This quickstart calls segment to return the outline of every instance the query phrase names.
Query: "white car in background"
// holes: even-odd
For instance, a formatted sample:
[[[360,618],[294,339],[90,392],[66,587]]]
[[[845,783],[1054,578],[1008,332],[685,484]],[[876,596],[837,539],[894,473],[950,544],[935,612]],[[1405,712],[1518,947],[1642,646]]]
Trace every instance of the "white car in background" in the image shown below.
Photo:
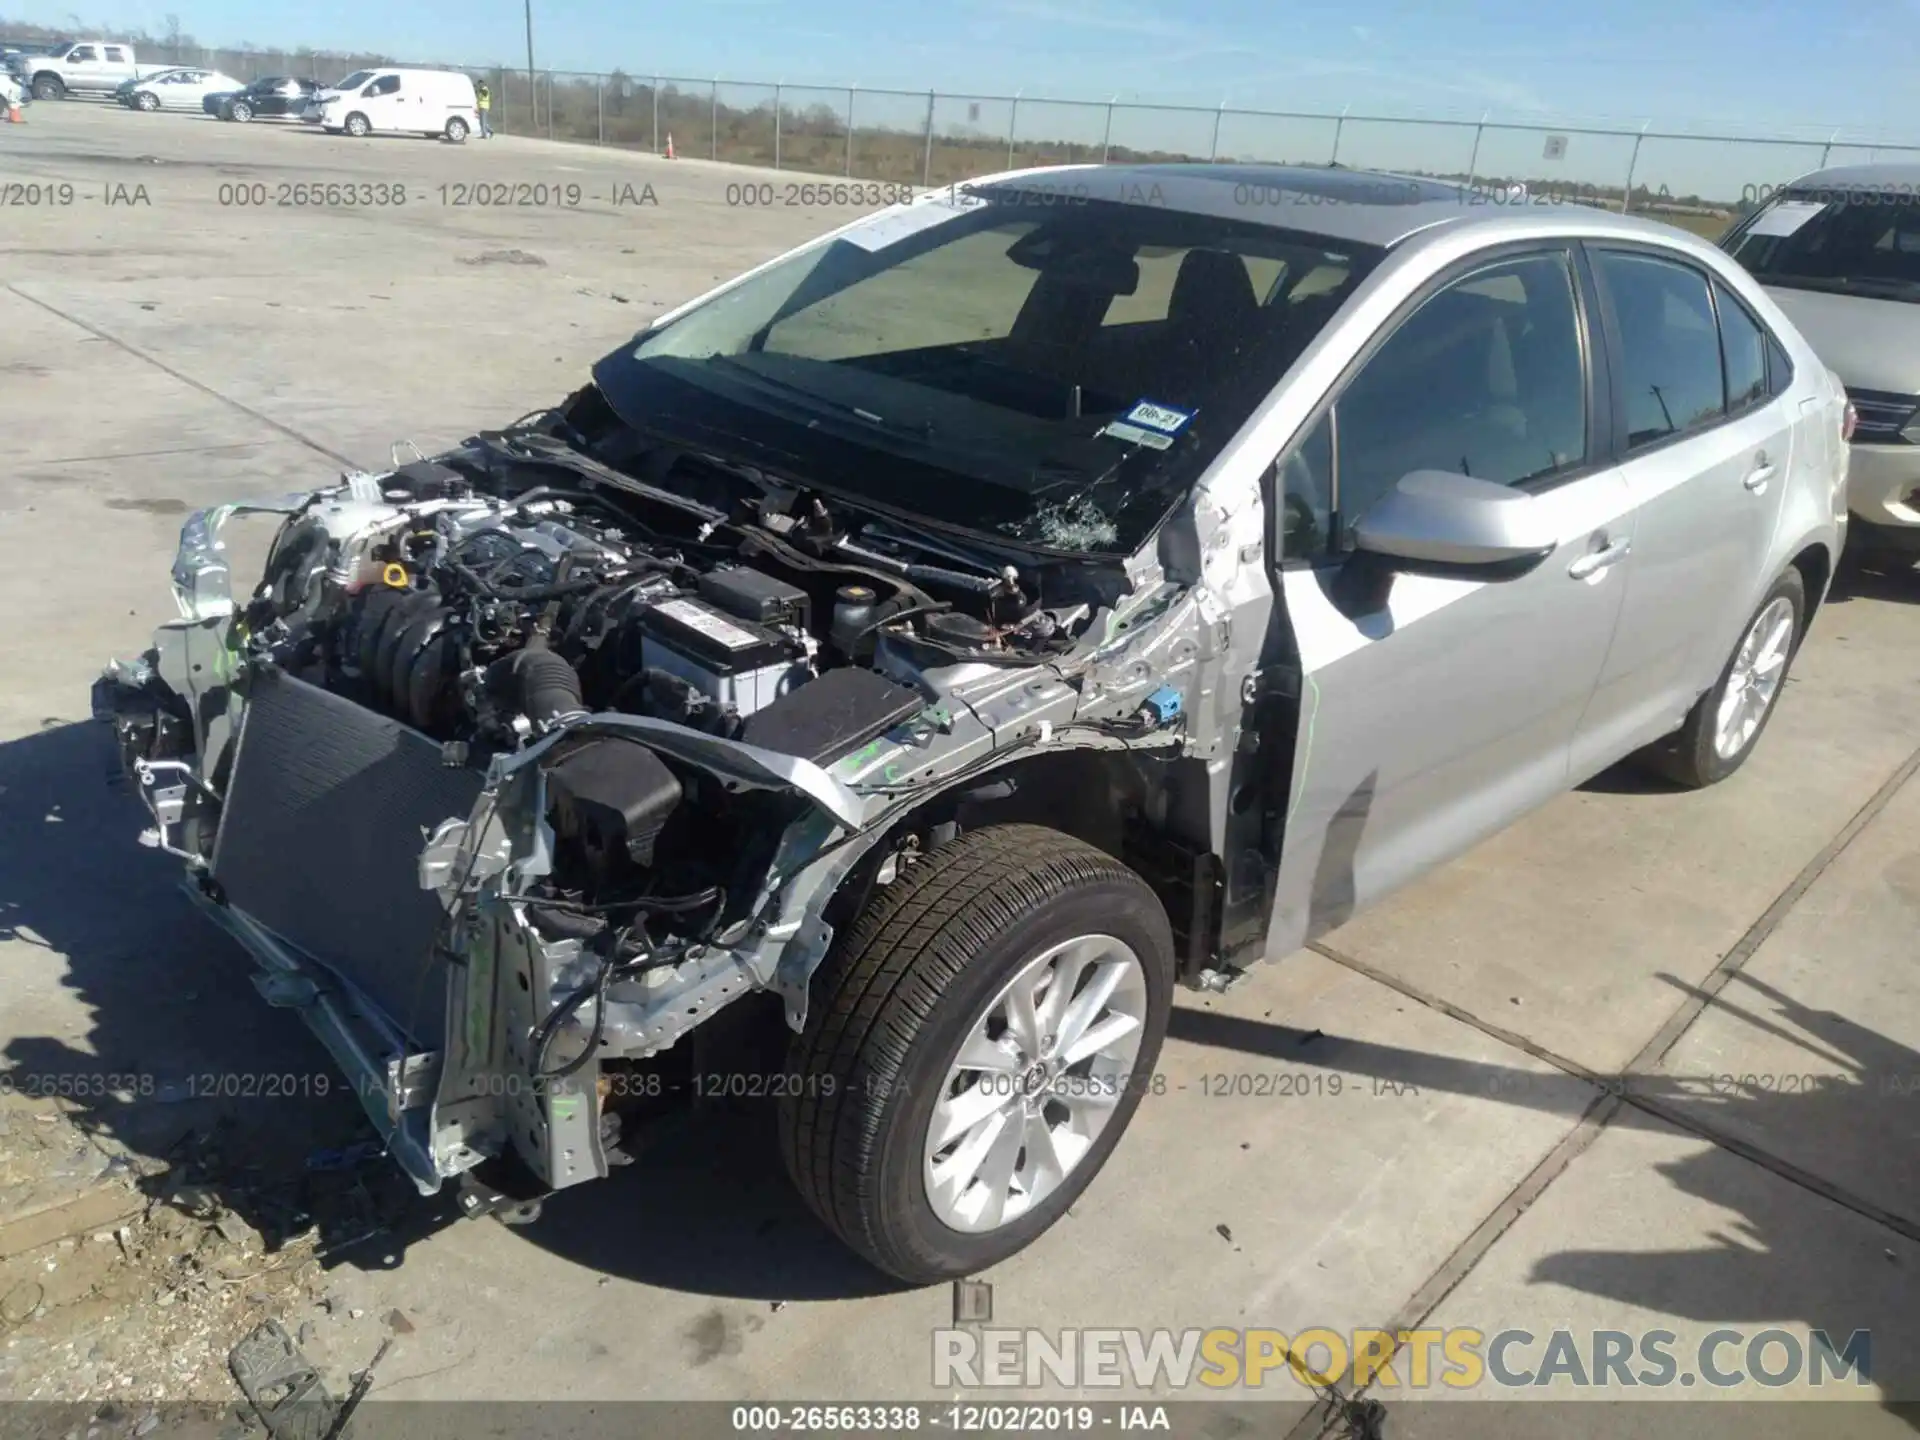
[[[440,137],[459,144],[478,127],[477,96],[472,78],[464,72],[410,68],[381,68],[358,72],[315,97],[320,123],[329,131],[360,138],[376,133],[396,133]]]
[[[164,71],[122,84],[115,97],[130,108],[143,111],[184,110],[199,113],[203,111],[205,98],[211,94],[240,92],[246,88],[246,82],[216,70],[183,67]]]

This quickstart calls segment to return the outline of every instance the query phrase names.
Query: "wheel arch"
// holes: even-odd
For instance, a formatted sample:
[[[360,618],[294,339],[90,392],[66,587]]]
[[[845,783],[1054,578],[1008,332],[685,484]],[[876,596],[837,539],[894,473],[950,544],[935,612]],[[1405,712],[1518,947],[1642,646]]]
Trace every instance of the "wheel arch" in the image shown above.
[[[1205,829],[1205,774],[1200,761],[1148,761],[1126,750],[1080,747],[1015,758],[917,800],[875,833],[820,907],[821,918],[837,933],[851,923],[880,887],[887,864],[957,833],[1006,824],[1034,824],[1079,840],[1125,864],[1148,884],[1164,907],[1175,937],[1180,979],[1190,982],[1215,959],[1219,926],[1219,886],[1225,867],[1204,841]]]
[[[1794,554],[1790,562],[1791,566],[1800,572],[1805,588],[1807,611],[1801,626],[1801,634],[1803,639],[1826,596],[1835,568],[1834,556],[1827,545],[1820,540],[1806,545]]]

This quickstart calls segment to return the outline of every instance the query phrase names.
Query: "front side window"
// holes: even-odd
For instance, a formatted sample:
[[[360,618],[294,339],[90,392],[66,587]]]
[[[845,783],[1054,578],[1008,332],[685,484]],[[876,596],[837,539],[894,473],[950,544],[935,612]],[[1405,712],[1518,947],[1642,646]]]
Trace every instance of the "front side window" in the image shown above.
[[[1227,217],[1089,199],[1047,200],[990,187],[953,204],[926,202],[882,214],[841,238],[789,257],[602,361],[594,377],[627,423],[799,479],[1019,543],[1078,553],[1135,551],[1379,260],[1377,249]]]
[[[1333,500],[1333,443],[1331,412],[1325,414],[1280,462],[1273,489],[1278,509],[1279,555],[1284,559],[1310,558],[1326,554],[1332,538]]]
[[[1446,470],[1512,486],[1537,481],[1584,463],[1587,451],[1586,382],[1571,256],[1557,251],[1503,261],[1474,272],[1430,297],[1394,331],[1337,399],[1335,410],[1338,450],[1337,510],[1346,530],[1403,477],[1417,470]]]
[[[98,58],[93,46],[77,46],[69,54],[67,58],[69,64],[92,63]]]
[[[1619,332],[1629,447],[1641,448],[1710,424],[1725,413],[1725,391],[1718,329],[1705,277],[1686,265],[1643,254],[1601,250],[1594,255],[1595,268],[1611,300]]]
[[[400,88],[400,77],[388,75],[381,78],[368,87],[367,94],[375,96],[387,95],[397,93]]]

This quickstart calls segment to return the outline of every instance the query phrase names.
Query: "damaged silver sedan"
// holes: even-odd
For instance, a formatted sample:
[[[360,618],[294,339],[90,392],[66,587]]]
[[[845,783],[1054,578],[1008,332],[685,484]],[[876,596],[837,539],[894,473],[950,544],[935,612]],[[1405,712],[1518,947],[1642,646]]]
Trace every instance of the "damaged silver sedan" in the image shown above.
[[[265,1000],[299,1011],[345,1069],[396,1159],[426,1193],[456,1178],[476,1211],[605,1176],[675,1100],[749,1087],[776,1100],[790,1174],[821,1220],[876,1266],[915,1282],[976,1271],[1031,1243],[1093,1180],[1154,1079],[1176,984],[1219,990],[1631,751],[1695,786],[1729,775],[1754,747],[1829,574],[1845,521],[1844,396],[1764,293],[1704,243],[1576,206],[1489,211],[1456,187],[1339,171],[1178,166],[1023,171],[890,209],[779,258],[654,323],[556,406],[443,452],[286,499],[205,511],[186,524],[172,578],[181,616],[95,690],[154,820],[145,838],[184,860],[192,896],[254,955]],[[259,583],[234,591],[221,526],[248,508],[282,516]],[[753,1068],[727,1020],[761,1006],[792,1030],[785,1064]]]

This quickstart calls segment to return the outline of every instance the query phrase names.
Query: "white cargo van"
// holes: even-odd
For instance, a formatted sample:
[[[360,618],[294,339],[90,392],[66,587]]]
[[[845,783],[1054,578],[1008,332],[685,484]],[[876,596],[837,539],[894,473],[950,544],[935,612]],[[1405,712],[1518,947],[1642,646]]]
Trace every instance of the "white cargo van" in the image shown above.
[[[357,138],[377,132],[439,136],[455,142],[464,141],[479,122],[473,80],[462,72],[403,68],[378,68],[348,78],[359,81],[357,88],[322,91],[321,124],[330,131],[340,131]]]

